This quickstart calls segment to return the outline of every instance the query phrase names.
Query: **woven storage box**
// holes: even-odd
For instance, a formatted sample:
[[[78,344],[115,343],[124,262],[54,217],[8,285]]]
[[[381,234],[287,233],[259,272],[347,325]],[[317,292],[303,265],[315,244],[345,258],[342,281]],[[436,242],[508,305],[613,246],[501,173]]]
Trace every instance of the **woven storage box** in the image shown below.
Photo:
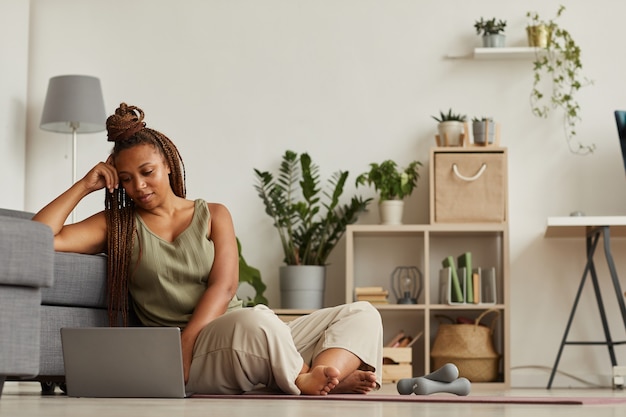
[[[498,310],[492,309],[484,312],[476,319],[474,324],[449,324],[441,323],[431,350],[431,357],[433,361],[433,369],[438,369],[447,363],[452,363],[456,365],[459,371],[459,375],[468,379],[473,382],[491,382],[497,380],[498,376],[500,356],[496,351],[493,344],[493,329],[496,319],[491,320],[491,326],[487,327],[479,323],[488,313],[495,313],[500,314]]]
[[[434,222],[454,223],[461,222],[506,222],[506,161],[504,151],[486,152],[439,152],[435,151],[432,169],[434,194]]]

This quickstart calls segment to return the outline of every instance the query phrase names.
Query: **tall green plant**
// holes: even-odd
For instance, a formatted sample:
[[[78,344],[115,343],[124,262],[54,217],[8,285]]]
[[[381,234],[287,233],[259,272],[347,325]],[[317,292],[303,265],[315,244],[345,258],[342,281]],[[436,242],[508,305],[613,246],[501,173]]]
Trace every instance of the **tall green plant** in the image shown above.
[[[328,181],[328,189],[322,189],[318,166],[314,164],[307,152],[300,155],[288,149],[283,156],[277,176],[267,171],[254,170],[257,181],[255,188],[264,204],[266,213],[272,218],[279,235],[284,254],[284,262],[288,265],[325,265],[328,257],[345,232],[347,225],[356,222],[359,214],[365,210],[371,199],[363,199],[359,196],[352,197],[349,204],[341,204],[340,200],[349,173],[345,171],[337,171]]]

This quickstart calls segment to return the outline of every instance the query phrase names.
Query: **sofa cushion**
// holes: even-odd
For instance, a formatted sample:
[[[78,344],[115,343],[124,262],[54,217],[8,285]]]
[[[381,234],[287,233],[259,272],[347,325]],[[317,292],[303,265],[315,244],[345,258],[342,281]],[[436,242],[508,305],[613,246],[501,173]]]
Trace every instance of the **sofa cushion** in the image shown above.
[[[52,231],[47,225],[18,217],[0,216],[0,285],[9,285],[37,287],[52,286],[54,276],[51,266],[53,259],[53,238]]]
[[[54,257],[54,275],[55,279],[53,287],[44,289],[42,293],[42,305],[48,305],[84,307],[107,308],[106,291],[107,285],[106,281],[107,259],[105,255],[92,255],[55,252]]]

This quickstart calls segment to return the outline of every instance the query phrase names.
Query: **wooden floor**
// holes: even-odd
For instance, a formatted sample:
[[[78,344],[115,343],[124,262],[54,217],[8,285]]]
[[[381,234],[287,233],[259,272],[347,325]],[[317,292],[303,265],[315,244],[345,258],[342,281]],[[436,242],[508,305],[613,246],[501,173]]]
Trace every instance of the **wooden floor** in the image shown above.
[[[308,417],[327,416],[350,417],[401,417],[407,416],[432,417],[469,416],[492,417],[498,416],[517,417],[537,417],[552,416],[585,417],[626,416],[626,403],[614,405],[558,405],[415,403],[337,401],[273,400],[157,399],[104,399],[70,398],[59,393],[52,396],[41,396],[38,383],[6,382],[0,402],[0,417],[38,416],[53,417],[114,417],[121,416],[143,417],[201,416]],[[473,395],[543,396],[604,397],[626,397],[626,391],[608,389],[555,389],[551,390],[539,389],[532,390],[520,389],[505,391],[489,391],[472,392]],[[395,393],[395,385],[385,385],[378,393],[387,394]]]

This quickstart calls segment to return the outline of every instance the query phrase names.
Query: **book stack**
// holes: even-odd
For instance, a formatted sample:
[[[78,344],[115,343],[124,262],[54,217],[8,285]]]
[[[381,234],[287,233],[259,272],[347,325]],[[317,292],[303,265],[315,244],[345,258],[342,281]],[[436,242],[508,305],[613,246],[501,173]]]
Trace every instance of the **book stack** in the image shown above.
[[[355,301],[367,301],[374,304],[388,304],[388,291],[381,287],[355,287]]]
[[[495,268],[490,268],[472,267],[472,259],[471,252],[466,252],[457,257],[456,264],[453,256],[448,256],[442,260],[442,265],[443,269],[440,272],[440,298],[442,303],[455,304],[496,304],[496,291]]]

